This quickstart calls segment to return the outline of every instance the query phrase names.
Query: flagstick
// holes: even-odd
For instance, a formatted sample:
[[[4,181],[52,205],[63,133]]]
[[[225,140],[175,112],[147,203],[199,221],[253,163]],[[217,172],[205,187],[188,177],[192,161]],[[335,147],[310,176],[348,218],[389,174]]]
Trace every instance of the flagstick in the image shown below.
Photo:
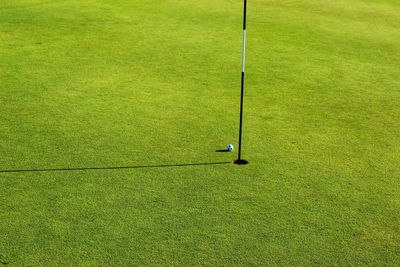
[[[234,163],[240,165],[244,165],[248,163],[248,161],[241,158],[242,154],[242,138],[243,116],[243,108],[244,92],[245,70],[245,65],[246,43],[246,28],[247,6],[247,0],[244,0],[244,6],[243,27],[243,35],[242,56],[242,63],[241,84],[241,88],[240,109],[240,113],[239,134],[239,140],[238,155],[238,159],[234,161]]]

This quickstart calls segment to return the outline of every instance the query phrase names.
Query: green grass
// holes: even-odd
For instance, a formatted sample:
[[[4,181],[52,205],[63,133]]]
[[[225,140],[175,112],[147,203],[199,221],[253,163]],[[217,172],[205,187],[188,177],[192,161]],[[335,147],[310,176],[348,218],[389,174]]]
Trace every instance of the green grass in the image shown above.
[[[250,161],[250,165],[239,167],[231,164],[182,167],[79,171],[0,173],[0,264],[12,266],[141,265],[273,265],[319,266],[323,265],[400,266],[400,2],[392,0],[250,0],[248,10],[248,55],[245,108],[244,157]],[[136,1],[120,0],[9,0],[0,2],[0,170],[155,165],[231,161],[236,153],[214,153],[229,143],[236,145],[240,83],[242,2],[230,0],[213,1],[153,0]]]

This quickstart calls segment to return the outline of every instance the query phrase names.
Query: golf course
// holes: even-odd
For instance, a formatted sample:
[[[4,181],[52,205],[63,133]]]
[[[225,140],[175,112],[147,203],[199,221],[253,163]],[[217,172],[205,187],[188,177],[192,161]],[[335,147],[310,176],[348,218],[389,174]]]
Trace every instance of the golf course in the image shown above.
[[[400,266],[400,0],[247,0],[246,74],[243,108],[242,158],[248,161],[247,165],[232,164],[238,157],[239,116],[241,95],[243,0],[0,0],[0,266]],[[234,146],[233,152],[225,151],[229,144]]]

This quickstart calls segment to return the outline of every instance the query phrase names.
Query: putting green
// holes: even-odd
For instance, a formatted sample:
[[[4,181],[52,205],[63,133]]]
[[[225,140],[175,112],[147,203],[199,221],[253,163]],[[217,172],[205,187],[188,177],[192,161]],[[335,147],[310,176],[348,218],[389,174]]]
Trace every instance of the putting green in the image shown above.
[[[33,172],[0,172],[0,264],[13,266],[96,265],[342,265],[399,266],[400,259],[400,4],[393,0],[267,0],[252,0],[248,2],[247,51],[243,157],[251,163],[245,166],[206,163],[230,162],[236,158],[236,151],[225,153],[215,152],[232,143],[237,148],[241,61],[242,1],[116,0],[10,0],[0,2],[0,171],[21,170],[66,169],[61,171]]]

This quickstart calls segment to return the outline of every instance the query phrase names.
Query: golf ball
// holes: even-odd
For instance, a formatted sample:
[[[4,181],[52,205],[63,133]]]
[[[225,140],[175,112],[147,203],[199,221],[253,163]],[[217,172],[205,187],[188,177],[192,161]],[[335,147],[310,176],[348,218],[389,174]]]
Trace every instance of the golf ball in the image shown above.
[[[234,148],[235,147],[231,144],[230,143],[227,147],[228,152],[229,151],[232,151]]]

